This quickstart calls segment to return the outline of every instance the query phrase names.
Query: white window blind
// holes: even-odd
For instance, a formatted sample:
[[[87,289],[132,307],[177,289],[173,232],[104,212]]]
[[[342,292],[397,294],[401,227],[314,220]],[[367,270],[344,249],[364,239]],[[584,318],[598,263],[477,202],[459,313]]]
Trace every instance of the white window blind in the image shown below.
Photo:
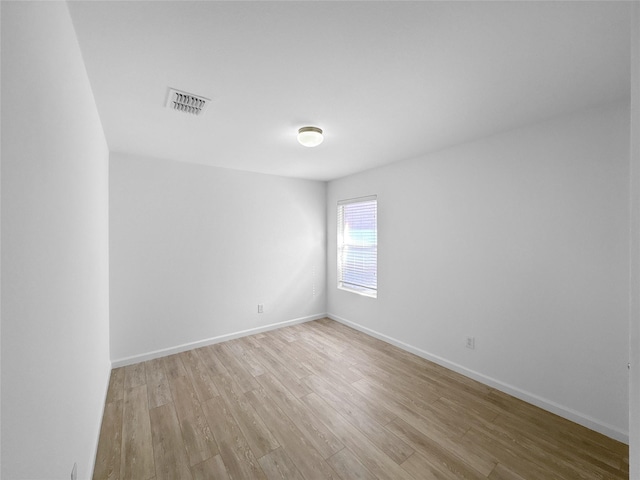
[[[377,297],[377,195],[356,199],[339,201],[337,213],[337,228],[338,238],[337,243],[338,265],[338,288],[347,290],[373,297]]]

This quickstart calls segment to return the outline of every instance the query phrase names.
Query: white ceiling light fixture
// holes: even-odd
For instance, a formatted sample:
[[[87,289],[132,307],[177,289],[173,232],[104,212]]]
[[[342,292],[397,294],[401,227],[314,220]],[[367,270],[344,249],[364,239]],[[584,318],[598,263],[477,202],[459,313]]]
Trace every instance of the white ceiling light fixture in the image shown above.
[[[299,129],[297,137],[299,143],[306,147],[315,147],[323,142],[323,132],[320,128],[312,126],[307,126]]]

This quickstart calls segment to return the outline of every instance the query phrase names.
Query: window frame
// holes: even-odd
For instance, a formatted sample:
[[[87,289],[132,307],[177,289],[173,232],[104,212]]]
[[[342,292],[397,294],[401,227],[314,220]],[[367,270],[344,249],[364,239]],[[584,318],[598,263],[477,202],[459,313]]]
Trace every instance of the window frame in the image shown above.
[[[377,213],[378,199],[376,194],[363,197],[341,200],[337,201],[337,216],[336,220],[337,230],[337,288],[341,290],[372,298],[377,298],[378,287],[377,282],[377,252],[378,248],[377,235]],[[373,203],[374,216],[373,229],[362,229],[363,234],[358,236],[363,242],[345,242],[345,208],[351,205]],[[362,264],[351,269],[347,268],[346,254],[350,248],[361,253],[355,255],[366,263],[373,261],[373,273],[366,267],[362,270]],[[347,276],[364,278],[366,285],[350,282],[345,279],[345,274]],[[373,245],[369,243],[373,240]]]

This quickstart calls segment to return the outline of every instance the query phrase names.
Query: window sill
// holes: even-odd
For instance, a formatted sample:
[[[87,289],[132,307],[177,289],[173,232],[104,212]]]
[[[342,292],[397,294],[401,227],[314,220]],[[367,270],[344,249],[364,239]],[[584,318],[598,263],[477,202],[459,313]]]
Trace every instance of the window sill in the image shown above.
[[[368,289],[363,289],[365,288],[360,289],[356,287],[347,287],[339,285],[338,285],[337,289],[352,293],[371,298],[377,298],[377,291],[372,291]]]

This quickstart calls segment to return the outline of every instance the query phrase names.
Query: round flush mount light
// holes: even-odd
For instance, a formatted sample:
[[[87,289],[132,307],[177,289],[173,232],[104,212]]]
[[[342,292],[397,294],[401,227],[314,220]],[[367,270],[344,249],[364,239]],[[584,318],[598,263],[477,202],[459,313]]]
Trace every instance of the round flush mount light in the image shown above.
[[[306,147],[314,147],[322,143],[323,139],[323,132],[320,128],[312,126],[308,126],[299,128],[297,138],[299,143]]]

